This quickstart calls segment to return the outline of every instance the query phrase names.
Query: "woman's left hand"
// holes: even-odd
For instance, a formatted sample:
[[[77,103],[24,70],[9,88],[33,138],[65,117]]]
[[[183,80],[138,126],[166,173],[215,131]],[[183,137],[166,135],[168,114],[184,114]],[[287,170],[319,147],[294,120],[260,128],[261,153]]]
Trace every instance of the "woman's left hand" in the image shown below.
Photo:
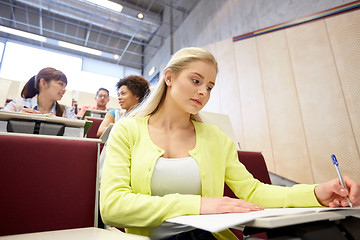
[[[318,200],[323,206],[336,207],[346,207],[350,205],[347,200],[347,196],[348,196],[353,206],[360,206],[360,185],[350,178],[346,176],[343,178],[344,182],[348,189],[343,188],[339,179],[334,179],[330,181],[317,185],[315,189],[315,194]]]

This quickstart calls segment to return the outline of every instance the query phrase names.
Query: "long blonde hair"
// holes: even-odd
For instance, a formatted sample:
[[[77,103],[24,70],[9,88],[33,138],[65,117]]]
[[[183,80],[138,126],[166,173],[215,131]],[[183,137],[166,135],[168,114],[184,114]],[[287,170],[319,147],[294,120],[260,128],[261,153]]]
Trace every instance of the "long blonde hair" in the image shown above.
[[[208,51],[204,49],[195,47],[187,47],[189,48],[184,48],[176,52],[172,57],[164,70],[162,75],[154,90],[150,94],[144,102],[136,109],[129,116],[137,116],[142,117],[152,115],[157,112],[157,111],[163,102],[164,101],[167,89],[167,86],[165,82],[165,72],[169,69],[177,74],[184,70],[187,66],[193,62],[198,61],[204,61],[210,63],[214,65],[216,69],[216,74],[218,71],[218,67],[217,62],[212,54]],[[198,114],[191,114],[191,119],[198,121],[202,121]]]

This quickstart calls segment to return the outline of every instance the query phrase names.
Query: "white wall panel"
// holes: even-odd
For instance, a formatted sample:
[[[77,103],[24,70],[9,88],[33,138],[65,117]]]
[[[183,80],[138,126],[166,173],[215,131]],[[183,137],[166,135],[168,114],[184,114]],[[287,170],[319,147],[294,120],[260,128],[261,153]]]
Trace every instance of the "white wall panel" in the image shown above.
[[[240,144],[240,137],[245,135],[242,134],[243,130],[243,126],[241,112],[241,105],[238,84],[237,80],[238,78],[236,70],[236,66],[234,45],[231,39],[229,39],[216,43],[217,55],[219,69],[218,78],[216,84],[220,92],[221,113],[226,114],[229,116],[237,139]],[[244,140],[241,140],[242,143]]]
[[[288,48],[284,31],[283,30],[261,36],[256,38],[257,45],[259,52],[262,80],[263,84],[272,145],[276,174],[292,180],[296,182],[307,183],[313,183],[312,169],[311,168],[302,119],[293,74]]]
[[[275,172],[272,152],[269,128],[269,124],[267,118],[266,108],[262,83],[256,43],[255,39],[253,38],[234,43],[235,54],[239,88],[241,106],[244,128],[244,134],[245,142],[241,144],[243,149],[257,151],[261,151],[265,158],[269,171]]]
[[[360,150],[360,10],[355,11],[329,18],[325,20],[326,25],[337,69],[349,116],[351,122],[352,130],[356,140],[358,155]],[[352,154],[341,160],[343,166],[347,169],[348,173],[357,178],[358,182],[360,182],[360,178],[359,174],[360,170],[360,161],[359,156],[354,158]],[[342,153],[347,156],[347,151]]]
[[[286,34],[288,42],[294,74],[305,130],[314,177],[315,182],[325,181],[337,177],[330,157],[332,153],[336,154],[340,162],[349,161],[346,159],[358,159],[357,149],[341,87],[324,21],[322,20],[290,28],[286,30]],[[345,176],[351,174],[350,169],[343,165],[342,169]]]

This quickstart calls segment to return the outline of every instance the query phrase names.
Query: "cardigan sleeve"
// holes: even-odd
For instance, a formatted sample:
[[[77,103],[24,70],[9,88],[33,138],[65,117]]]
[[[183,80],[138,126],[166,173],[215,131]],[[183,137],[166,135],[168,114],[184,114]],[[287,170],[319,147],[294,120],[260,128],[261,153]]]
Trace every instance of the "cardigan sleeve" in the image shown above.
[[[132,174],[134,174],[132,167],[132,157],[137,148],[135,146],[138,142],[136,138],[140,133],[138,122],[132,118],[128,117],[116,123],[110,135],[106,150],[106,158],[104,164],[100,192],[100,205],[101,213],[104,223],[116,227],[128,227],[132,228],[147,227],[155,227],[159,225],[167,219],[182,215],[193,214],[199,214],[200,208],[201,197],[197,195],[169,194],[162,197],[156,196],[151,196],[145,193],[134,192],[131,183]],[[145,161],[153,154],[147,150],[144,146],[142,155]],[[146,168],[140,173],[145,176]],[[145,184],[149,184],[143,180]]]
[[[302,184],[297,184],[291,187],[287,187],[265,184],[259,181],[252,176],[241,162],[239,162],[237,151],[234,144],[232,142],[228,145],[226,157],[227,164],[226,166],[225,181],[233,191],[237,197],[249,202],[255,203],[267,208],[284,207],[317,207],[321,206],[317,200],[314,191],[316,185]]]

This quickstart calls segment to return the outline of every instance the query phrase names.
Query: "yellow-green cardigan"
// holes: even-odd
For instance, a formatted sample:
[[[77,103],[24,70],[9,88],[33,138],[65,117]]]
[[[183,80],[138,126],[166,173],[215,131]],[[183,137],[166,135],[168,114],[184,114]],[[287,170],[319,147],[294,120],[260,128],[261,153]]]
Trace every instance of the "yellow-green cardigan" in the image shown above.
[[[196,133],[196,147],[188,152],[197,162],[199,166],[202,186],[202,195],[171,194],[161,197],[151,195],[150,183],[156,161],[165,152],[152,142],[148,130],[148,117],[134,118],[128,117],[116,123],[112,131],[107,144],[105,161],[103,169],[100,191],[100,206],[102,218],[105,224],[117,227],[123,227],[130,233],[148,236],[150,229],[158,226],[167,219],[183,215],[194,215],[199,214],[201,197],[223,197],[224,181],[238,197],[247,201],[258,204],[264,207],[301,207],[320,206],[314,194],[314,185],[296,185],[292,187],[283,187],[264,184],[253,178],[243,165],[239,162],[237,152],[234,144],[226,135],[215,126],[199,122],[193,121]],[[238,239],[227,230],[220,233],[215,233],[216,239]]]

